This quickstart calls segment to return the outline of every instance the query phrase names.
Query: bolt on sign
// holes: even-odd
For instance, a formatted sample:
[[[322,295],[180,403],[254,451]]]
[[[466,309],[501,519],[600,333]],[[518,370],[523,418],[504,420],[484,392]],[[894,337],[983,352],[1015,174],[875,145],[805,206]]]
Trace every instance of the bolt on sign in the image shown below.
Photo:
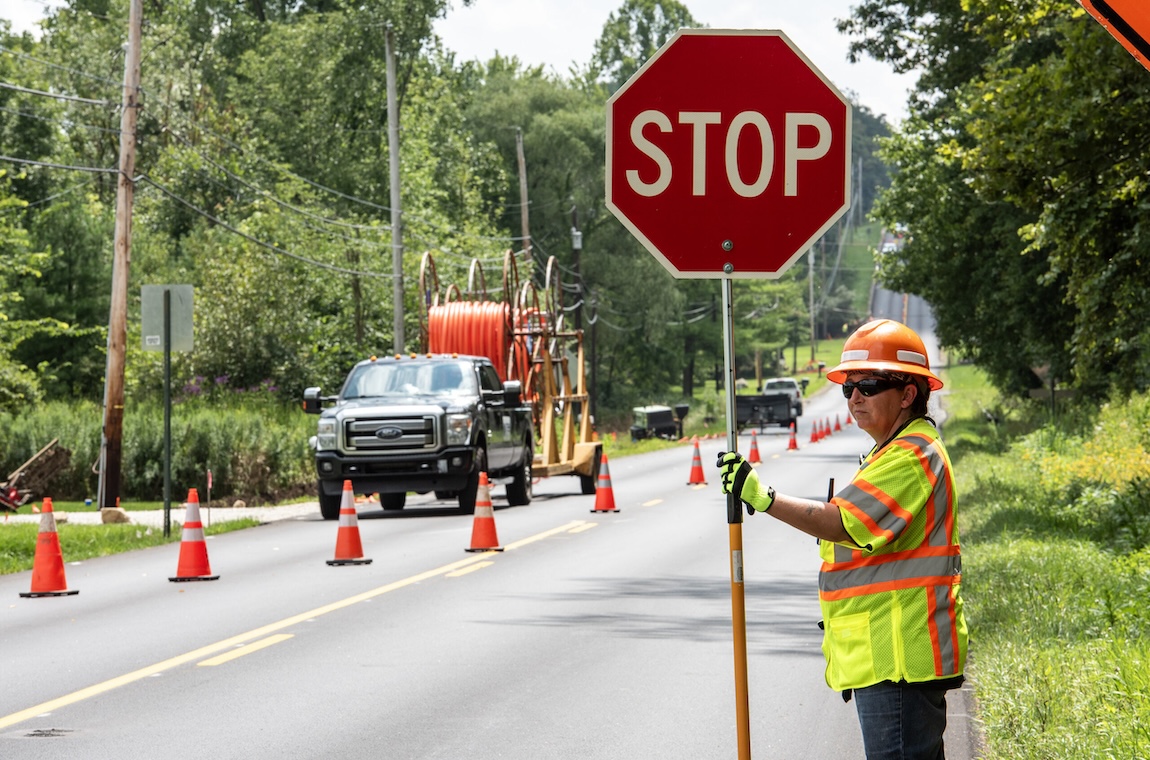
[[[680,29],[607,103],[606,202],[613,213],[674,276],[681,278],[778,278],[847,211],[850,205],[851,110],[849,102],[780,30]]]

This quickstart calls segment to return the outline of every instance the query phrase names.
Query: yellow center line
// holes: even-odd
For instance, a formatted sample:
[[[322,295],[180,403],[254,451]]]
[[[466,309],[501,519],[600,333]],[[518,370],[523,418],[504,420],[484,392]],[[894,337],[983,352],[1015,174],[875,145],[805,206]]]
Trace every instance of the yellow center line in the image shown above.
[[[575,527],[570,530],[571,533],[580,533],[598,526],[598,523],[590,522],[586,522],[583,524]]]
[[[509,551],[516,549],[563,532],[573,532],[582,525],[586,524],[586,521],[580,520],[576,520],[566,524],[518,541],[507,545],[505,549]]]
[[[231,651],[197,663],[198,666],[214,666],[222,664],[251,653],[258,651],[275,644],[293,638],[293,634],[278,634],[235,649]]]
[[[499,553],[490,551],[471,555],[465,558],[290,617],[228,638],[62,696],[5,716],[0,717],[0,730],[5,728],[99,695],[185,664],[209,657],[252,641],[267,637],[284,629],[431,578],[447,574],[494,556]],[[505,550],[513,550],[537,541],[585,525],[587,521],[577,520],[507,545]]]
[[[663,499],[654,499],[643,503],[642,502],[641,506],[654,506],[659,504],[663,502]]]
[[[488,561],[475,563],[468,567],[463,568],[446,574],[445,577],[459,577],[494,564],[494,562]]]

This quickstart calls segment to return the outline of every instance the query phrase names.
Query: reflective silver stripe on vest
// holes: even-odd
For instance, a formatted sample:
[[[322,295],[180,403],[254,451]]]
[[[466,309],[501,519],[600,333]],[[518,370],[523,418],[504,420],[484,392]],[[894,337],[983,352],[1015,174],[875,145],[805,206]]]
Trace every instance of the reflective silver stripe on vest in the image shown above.
[[[935,521],[926,534],[926,544],[933,547],[949,546],[951,537],[947,530],[947,520],[951,497],[951,482],[945,459],[933,444],[933,440],[923,435],[912,435],[902,439],[915,444],[926,458],[927,464],[936,481],[932,494]]]
[[[956,643],[953,638],[951,613],[950,586],[935,586],[934,591],[935,610],[931,623],[937,632],[938,647],[937,651],[940,657],[941,675],[953,675],[957,672],[956,667]]]
[[[894,560],[847,569],[837,570],[833,568],[823,570],[819,576],[819,587],[821,592],[829,593],[900,581],[912,581],[918,579],[958,576],[961,572],[961,556],[931,556]]]
[[[927,465],[935,477],[936,483],[931,495],[933,501],[935,522],[927,530],[926,543],[930,546],[947,546],[950,539],[946,529],[946,519],[951,487],[945,459],[933,445],[933,441],[928,437],[916,434],[897,439],[912,443],[926,460]],[[875,522],[881,530],[889,532],[895,536],[901,536],[907,525],[907,521],[890,510],[887,504],[867,492],[852,482],[840,493],[840,497],[857,507]],[[836,551],[836,561],[846,561],[840,559]],[[875,460],[871,459],[862,469]]]

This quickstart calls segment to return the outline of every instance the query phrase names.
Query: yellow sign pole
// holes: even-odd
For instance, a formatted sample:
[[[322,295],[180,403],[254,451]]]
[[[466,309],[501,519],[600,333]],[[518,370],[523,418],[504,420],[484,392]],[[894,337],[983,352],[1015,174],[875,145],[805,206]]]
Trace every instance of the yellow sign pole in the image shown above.
[[[727,513],[729,532],[732,613],[736,704],[739,760],[750,760],[749,699],[743,564],[742,527],[742,511],[740,501],[732,495],[727,496]],[[737,451],[737,428],[734,361],[732,281],[729,276],[721,279],[724,336],[725,382],[727,409],[727,439],[728,451]],[[724,269],[728,275],[732,271],[729,264]]]

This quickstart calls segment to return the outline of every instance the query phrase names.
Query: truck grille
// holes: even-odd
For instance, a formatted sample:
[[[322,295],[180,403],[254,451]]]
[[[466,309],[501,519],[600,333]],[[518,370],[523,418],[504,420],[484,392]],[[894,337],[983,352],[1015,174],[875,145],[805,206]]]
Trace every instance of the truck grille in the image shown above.
[[[344,424],[344,434],[348,453],[417,453],[438,449],[436,418],[432,416],[414,416],[410,417],[364,418],[346,420]]]

